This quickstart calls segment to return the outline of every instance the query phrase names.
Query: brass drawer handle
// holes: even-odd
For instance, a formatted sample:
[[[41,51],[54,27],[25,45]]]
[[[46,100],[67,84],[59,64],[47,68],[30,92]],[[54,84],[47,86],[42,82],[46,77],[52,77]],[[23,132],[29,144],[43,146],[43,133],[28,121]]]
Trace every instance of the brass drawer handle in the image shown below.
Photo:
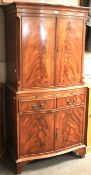
[[[32,106],[33,110],[35,110],[36,112],[37,108],[35,104],[34,103]]]
[[[70,105],[74,104],[74,99],[67,99],[66,103]]]
[[[41,103],[40,105],[40,109],[43,109],[45,107],[44,103]]]
[[[38,111],[44,108],[45,106],[42,102],[39,106],[38,108],[36,105],[37,104],[33,104],[32,106],[33,110]]]

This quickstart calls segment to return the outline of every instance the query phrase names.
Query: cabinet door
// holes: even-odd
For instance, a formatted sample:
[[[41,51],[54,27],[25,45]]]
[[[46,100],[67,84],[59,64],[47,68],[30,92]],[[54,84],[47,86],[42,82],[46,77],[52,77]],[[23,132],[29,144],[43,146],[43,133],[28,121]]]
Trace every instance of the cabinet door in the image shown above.
[[[20,156],[28,155],[31,154],[42,153],[49,152],[54,150],[54,113],[38,113],[36,114],[28,114],[20,115],[19,118],[19,146],[20,144],[19,149]]]
[[[55,18],[49,17],[22,17],[22,44],[21,42],[22,50],[22,79],[23,85],[22,83],[23,88],[38,87],[42,87],[53,86],[54,84],[54,56],[55,38]]]
[[[75,108],[61,110],[58,112],[57,113],[56,119],[55,134],[56,140],[55,144],[55,148],[56,150],[59,149],[63,149],[68,147],[73,146],[77,144],[84,143],[84,107],[73,107]]]
[[[57,51],[56,68],[56,85],[65,85],[78,84],[82,82],[82,60],[83,54],[82,56],[83,51],[84,29],[84,24],[83,20],[79,18],[79,19],[76,17],[72,17],[72,16],[68,18],[64,17],[61,17],[57,19],[57,47]]]

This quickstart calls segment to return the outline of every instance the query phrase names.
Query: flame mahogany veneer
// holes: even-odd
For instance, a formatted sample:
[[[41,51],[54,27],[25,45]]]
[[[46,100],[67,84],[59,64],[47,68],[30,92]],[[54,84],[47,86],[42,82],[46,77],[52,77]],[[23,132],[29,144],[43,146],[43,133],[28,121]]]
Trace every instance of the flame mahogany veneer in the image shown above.
[[[86,152],[86,143],[87,121],[87,93],[88,91],[83,82],[83,58],[85,34],[85,27],[88,10],[87,8],[79,7],[71,7],[58,5],[54,5],[31,3],[11,3],[11,4],[4,6],[5,14],[6,44],[6,58],[7,62],[6,69],[6,109],[8,148],[16,164],[17,173],[21,173],[22,169],[26,163],[35,159],[40,159],[60,155],[72,151],[76,152],[82,157],[84,157]]]

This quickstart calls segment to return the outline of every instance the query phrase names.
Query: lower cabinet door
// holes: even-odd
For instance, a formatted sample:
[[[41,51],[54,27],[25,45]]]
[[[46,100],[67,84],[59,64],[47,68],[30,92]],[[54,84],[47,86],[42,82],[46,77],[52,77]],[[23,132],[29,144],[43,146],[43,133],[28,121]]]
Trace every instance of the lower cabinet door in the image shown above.
[[[42,153],[49,152],[54,150],[54,113],[52,112],[48,113],[44,113],[30,114],[23,114],[19,116],[19,149],[19,155],[22,156],[31,154]]]
[[[77,144],[85,142],[84,141],[84,116],[85,118],[84,111],[84,107],[82,106],[78,107],[75,107],[68,109],[61,110],[57,112],[56,116],[55,133],[55,137],[56,141],[55,142],[55,147],[56,151],[58,149],[62,149],[73,146]]]

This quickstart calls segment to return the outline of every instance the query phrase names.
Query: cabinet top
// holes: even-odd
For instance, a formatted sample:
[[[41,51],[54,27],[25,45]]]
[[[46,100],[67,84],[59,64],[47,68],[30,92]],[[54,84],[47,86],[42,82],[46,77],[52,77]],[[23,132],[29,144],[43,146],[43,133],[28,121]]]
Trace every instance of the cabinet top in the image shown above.
[[[43,9],[58,10],[69,11],[67,10],[72,11],[73,11],[85,13],[88,13],[89,8],[88,7],[76,6],[68,6],[56,4],[52,4],[42,3],[37,3],[23,2],[15,2],[8,4],[4,5],[5,12],[6,11],[10,11],[14,9],[36,9],[34,10],[41,9],[42,10]]]

